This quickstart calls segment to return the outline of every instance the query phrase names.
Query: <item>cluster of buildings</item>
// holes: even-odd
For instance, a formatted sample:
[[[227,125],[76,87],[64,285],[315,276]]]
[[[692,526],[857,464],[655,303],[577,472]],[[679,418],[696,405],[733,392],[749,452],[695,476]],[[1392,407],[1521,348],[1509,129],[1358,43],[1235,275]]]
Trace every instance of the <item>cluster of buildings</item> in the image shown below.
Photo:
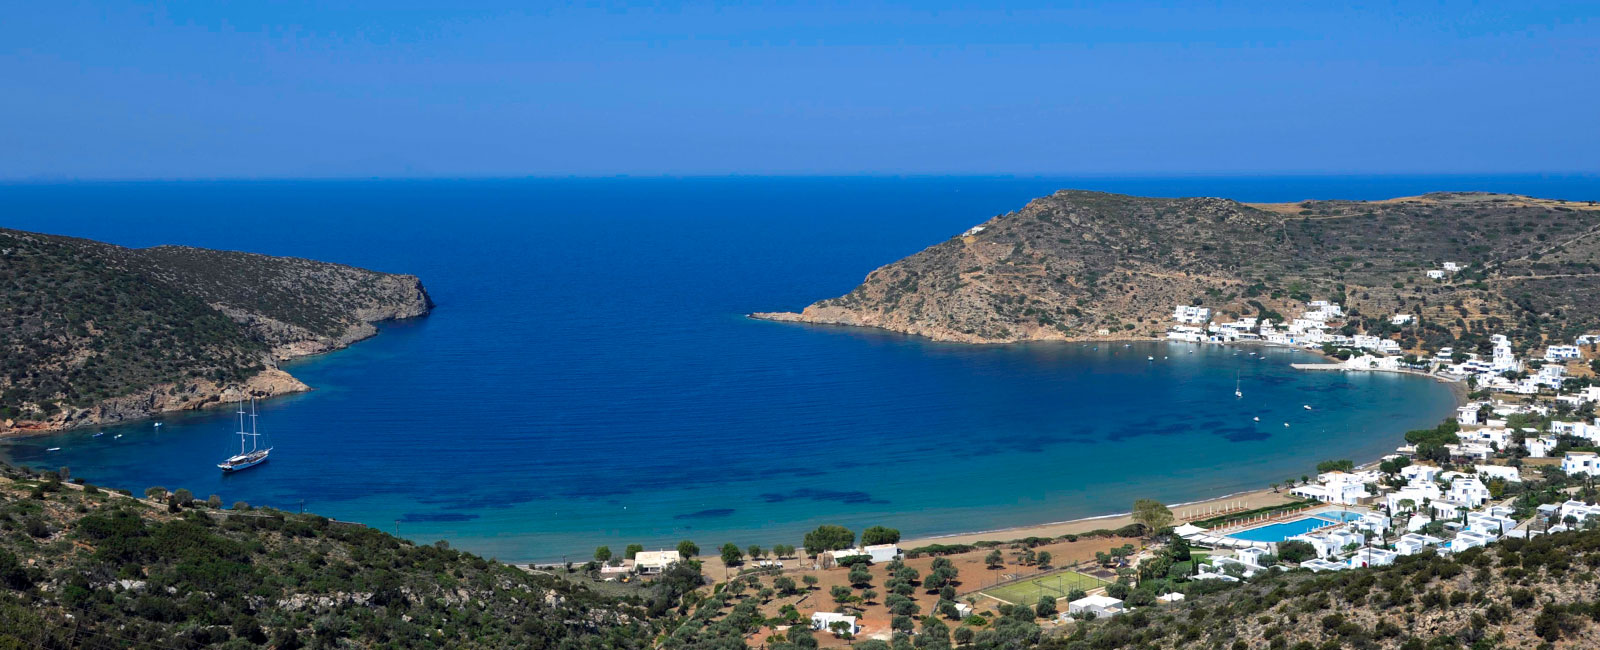
[[[1223,343],[1253,341],[1281,345],[1317,348],[1325,344],[1369,349],[1385,352],[1399,352],[1398,344],[1392,340],[1363,336],[1350,337],[1334,333],[1334,327],[1328,324],[1344,317],[1343,307],[1326,300],[1310,301],[1301,315],[1285,323],[1251,317],[1241,318],[1231,322],[1214,322],[1210,320],[1211,310],[1203,307],[1183,305],[1176,306],[1174,319],[1178,324],[1168,330],[1167,338],[1171,340]]]
[[[1431,269],[1425,272],[1428,279],[1441,280],[1462,270],[1462,266],[1455,262],[1444,262],[1441,269]]]
[[[1566,529],[1560,524],[1569,513],[1575,517],[1565,525],[1592,515],[1600,518],[1600,507],[1569,501],[1570,507],[1549,506],[1541,509],[1540,521],[1517,522],[1510,506],[1490,504],[1490,494],[1483,480],[1521,480],[1515,468],[1485,465],[1474,467],[1474,472],[1447,472],[1431,465],[1407,465],[1394,478],[1378,472],[1330,472],[1319,476],[1318,484],[1296,494],[1354,498],[1362,503],[1376,505],[1380,500],[1367,489],[1395,478],[1405,478],[1404,486],[1382,496],[1383,510],[1357,506],[1339,513],[1340,522],[1313,531],[1286,537],[1283,541],[1303,542],[1313,549],[1316,557],[1301,562],[1299,566],[1320,572],[1392,564],[1397,558],[1431,549],[1438,553],[1453,553],[1492,543],[1504,537],[1524,537]],[[1261,556],[1276,551],[1281,542],[1265,547],[1238,548],[1231,556],[1212,555],[1212,566],[1194,578],[1235,581],[1267,570]],[[1332,511],[1320,513],[1332,521]],[[1355,497],[1358,484],[1364,496]]]
[[[1341,364],[1350,369],[1433,371],[1449,379],[1462,380],[1472,377],[1480,387],[1508,393],[1535,395],[1546,389],[1559,391],[1566,382],[1567,362],[1583,359],[1580,345],[1600,343],[1600,337],[1589,335],[1579,337],[1575,344],[1548,345],[1533,372],[1526,372],[1530,364],[1518,358],[1509,339],[1500,333],[1491,336],[1492,350],[1488,355],[1458,353],[1447,346],[1431,357],[1408,362],[1400,357],[1403,351],[1397,341],[1387,337],[1370,334],[1343,335],[1336,331],[1344,314],[1342,306],[1325,300],[1307,302],[1301,315],[1285,322],[1247,317],[1230,322],[1212,322],[1212,310],[1201,306],[1177,305],[1173,317],[1177,324],[1169,328],[1165,338],[1175,341],[1225,343],[1247,341],[1315,349],[1331,346],[1359,351],[1360,355]],[[1600,387],[1589,387],[1579,394],[1560,396],[1577,406],[1584,402],[1600,402]],[[1409,314],[1395,314],[1390,319],[1391,324],[1404,325],[1413,322],[1415,317]]]

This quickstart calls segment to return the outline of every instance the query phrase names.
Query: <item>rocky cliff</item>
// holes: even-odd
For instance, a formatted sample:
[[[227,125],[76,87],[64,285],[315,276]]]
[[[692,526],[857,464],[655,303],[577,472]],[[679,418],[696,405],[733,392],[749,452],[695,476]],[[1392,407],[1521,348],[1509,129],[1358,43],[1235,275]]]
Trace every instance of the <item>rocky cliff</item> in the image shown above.
[[[172,246],[132,249],[87,240],[0,229],[0,360],[0,433],[55,430],[135,419],[166,411],[200,408],[246,395],[265,397],[309,389],[276,366],[279,361],[340,348],[377,333],[373,322],[426,315],[433,305],[418,278],[310,260]]]
[[[1060,191],[874,271],[850,294],[817,302],[798,312],[756,313],[753,318],[875,327],[942,340],[978,343],[1156,337],[1169,325],[1176,304],[1211,306],[1220,317],[1293,315],[1307,299],[1328,299],[1343,303],[1352,315],[1344,330],[1385,330],[1389,315],[1407,313],[1419,317],[1408,327],[1386,332],[1416,348],[1444,345],[1491,330],[1509,333],[1524,347],[1600,328],[1600,296],[1588,288],[1600,274],[1600,211],[1595,204],[1482,193],[1442,193],[1380,201],[1310,201],[1288,204],[1248,204],[1220,198],[1148,198],[1083,191]],[[1466,267],[1442,281],[1425,274],[1450,260]]]

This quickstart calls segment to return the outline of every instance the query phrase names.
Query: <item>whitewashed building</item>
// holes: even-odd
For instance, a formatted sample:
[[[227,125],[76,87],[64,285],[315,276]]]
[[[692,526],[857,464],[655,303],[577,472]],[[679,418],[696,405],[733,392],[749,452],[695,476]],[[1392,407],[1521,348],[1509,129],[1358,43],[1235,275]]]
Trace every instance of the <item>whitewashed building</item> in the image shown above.
[[[814,612],[811,617],[811,626],[813,630],[830,632],[834,631],[833,623],[843,623],[848,633],[853,635],[859,633],[860,629],[856,617],[832,612]]]
[[[1530,457],[1541,458],[1549,456],[1551,451],[1556,447],[1558,443],[1555,437],[1549,436],[1543,436],[1535,438],[1531,437],[1525,439],[1525,443]]]
[[[1413,555],[1430,546],[1435,546],[1443,542],[1438,538],[1418,533],[1410,533],[1403,536],[1393,544],[1398,555]]]
[[[1393,563],[1398,556],[1397,552],[1384,549],[1369,547],[1363,547],[1349,558],[1348,563],[1351,568],[1361,568],[1377,566],[1385,566]]]
[[[1317,500],[1324,503],[1352,505],[1372,495],[1366,491],[1365,483],[1376,482],[1377,477],[1366,473],[1355,474],[1343,472],[1328,472],[1318,476],[1319,483],[1314,485],[1304,485],[1291,489],[1291,494]]]
[[[661,551],[641,551],[635,554],[634,567],[640,574],[657,574],[682,560],[680,554],[677,550],[665,550]]]
[[[1485,479],[1496,479],[1503,480],[1509,483],[1518,483],[1522,481],[1519,469],[1515,467],[1494,465],[1475,465],[1474,470],[1481,477]]]
[[[1189,305],[1179,305],[1175,308],[1174,315],[1174,320],[1184,324],[1195,325],[1200,325],[1205,323],[1210,319],[1211,311],[1209,308]]]
[[[1578,346],[1574,345],[1553,345],[1546,348],[1544,356],[1544,360],[1555,362],[1563,362],[1569,360],[1577,359],[1581,357],[1581,352]]]
[[[1127,611],[1122,600],[1104,595],[1091,595],[1077,600],[1071,601],[1068,606],[1067,614],[1090,614],[1097,618],[1103,618]]]
[[[1571,451],[1566,453],[1561,466],[1562,470],[1569,475],[1584,474],[1592,476],[1600,475],[1600,457],[1594,452]]]
[[[849,557],[860,556],[868,556],[873,564],[887,563],[893,560],[901,554],[900,550],[896,544],[880,544],[836,550],[830,553],[836,561]]]

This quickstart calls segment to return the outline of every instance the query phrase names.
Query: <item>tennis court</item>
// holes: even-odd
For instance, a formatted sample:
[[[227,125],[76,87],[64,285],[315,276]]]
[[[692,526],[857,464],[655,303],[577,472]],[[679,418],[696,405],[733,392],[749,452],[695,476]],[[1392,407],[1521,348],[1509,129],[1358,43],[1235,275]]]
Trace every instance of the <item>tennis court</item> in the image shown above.
[[[1036,604],[1042,596],[1051,596],[1064,599],[1074,588],[1086,591],[1109,584],[1104,581],[1091,576],[1073,571],[1061,571],[989,589],[982,591],[987,595],[1011,604],[1030,605]]]

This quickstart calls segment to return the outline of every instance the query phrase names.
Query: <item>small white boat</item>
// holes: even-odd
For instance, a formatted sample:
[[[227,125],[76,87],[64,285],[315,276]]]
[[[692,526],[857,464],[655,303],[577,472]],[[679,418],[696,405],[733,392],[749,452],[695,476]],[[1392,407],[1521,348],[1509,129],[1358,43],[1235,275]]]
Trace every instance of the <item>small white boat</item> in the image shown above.
[[[1286,428],[1290,427],[1290,425],[1288,422],[1284,422],[1283,425]]]
[[[62,448],[58,447],[51,447],[53,448],[48,448],[47,451],[52,452],[58,451]]]
[[[1303,408],[1306,410],[1312,410],[1312,407],[1309,405],[1303,405]]]
[[[116,434],[114,437],[114,439],[119,439],[124,436],[122,435],[124,434]]]
[[[93,434],[92,438],[93,437],[97,438],[104,435],[103,431]]]
[[[1147,360],[1153,361],[1155,357],[1151,356],[1147,356]]]
[[[163,426],[163,423],[161,422],[157,422],[152,425],[155,427],[159,427]]]
[[[1261,421],[1260,420],[1259,416],[1257,416],[1253,418],[1253,421],[1257,422]]]
[[[1240,381],[1238,373],[1236,371],[1236,385],[1235,394],[1236,398],[1242,398],[1242,391],[1240,385]]]

